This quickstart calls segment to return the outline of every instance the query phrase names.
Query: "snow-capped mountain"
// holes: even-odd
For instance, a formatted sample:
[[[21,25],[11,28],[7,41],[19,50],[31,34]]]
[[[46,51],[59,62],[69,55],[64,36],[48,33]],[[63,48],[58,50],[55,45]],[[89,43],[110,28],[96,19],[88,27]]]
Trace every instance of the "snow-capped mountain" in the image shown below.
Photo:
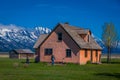
[[[13,26],[15,27],[12,26],[14,25],[9,25],[9,27],[5,26],[1,26],[0,24],[0,51],[8,51],[13,49],[26,48],[33,49],[33,46],[35,42],[38,38],[40,35],[41,34],[49,33],[52,31],[48,28],[40,27],[35,27],[34,29],[30,30],[28,30],[24,28],[18,27]]]
[[[9,51],[13,49],[17,49],[24,48],[22,49],[28,48],[34,50],[33,47],[33,46],[40,35],[41,34],[46,34],[51,32],[51,29],[44,27],[34,27],[33,29],[29,29],[29,30],[19,26],[14,25],[10,24],[12,25],[4,25],[0,24],[0,51]],[[104,44],[102,40],[94,35],[92,33],[92,36],[98,44],[102,47],[103,51],[103,53],[107,53],[107,49]],[[120,53],[120,41],[118,44],[118,47],[112,50],[112,52],[116,53]]]

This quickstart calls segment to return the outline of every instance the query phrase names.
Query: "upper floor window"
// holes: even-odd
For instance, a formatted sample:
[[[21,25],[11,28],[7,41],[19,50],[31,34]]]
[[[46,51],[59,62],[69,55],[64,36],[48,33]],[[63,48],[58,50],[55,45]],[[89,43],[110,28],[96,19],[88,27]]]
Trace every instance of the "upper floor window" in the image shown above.
[[[45,55],[52,55],[52,51],[53,52],[51,48],[46,48],[45,51]]]
[[[66,57],[71,57],[71,49],[66,49]]]
[[[58,34],[58,41],[61,41],[62,39],[62,33],[58,33],[57,36]]]

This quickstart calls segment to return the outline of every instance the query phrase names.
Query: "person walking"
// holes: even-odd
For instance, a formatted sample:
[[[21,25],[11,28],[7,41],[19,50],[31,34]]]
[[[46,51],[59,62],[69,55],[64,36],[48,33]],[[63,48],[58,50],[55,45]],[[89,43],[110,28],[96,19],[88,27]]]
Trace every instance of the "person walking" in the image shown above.
[[[53,54],[51,57],[52,65],[54,65],[54,62],[55,58]]]

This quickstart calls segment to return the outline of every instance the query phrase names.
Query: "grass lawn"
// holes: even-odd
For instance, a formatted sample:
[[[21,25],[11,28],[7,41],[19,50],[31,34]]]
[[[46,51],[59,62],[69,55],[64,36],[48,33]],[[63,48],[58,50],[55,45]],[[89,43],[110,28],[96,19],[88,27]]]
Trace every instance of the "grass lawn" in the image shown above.
[[[24,65],[25,66],[23,62],[26,60],[11,59],[5,58],[0,58],[0,80],[120,80],[120,59],[114,59],[111,64],[107,64],[105,63],[97,65],[98,64],[92,64],[82,65],[74,64],[58,65],[53,66],[49,65],[46,63],[30,63],[25,69]],[[30,61],[33,62],[33,60]]]

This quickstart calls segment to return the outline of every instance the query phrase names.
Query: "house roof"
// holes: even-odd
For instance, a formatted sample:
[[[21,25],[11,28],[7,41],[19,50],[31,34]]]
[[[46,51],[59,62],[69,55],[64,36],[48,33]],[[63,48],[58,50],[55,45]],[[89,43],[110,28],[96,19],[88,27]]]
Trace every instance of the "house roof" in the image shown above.
[[[34,52],[29,49],[14,49],[15,52],[20,53],[27,53],[34,54]]]
[[[81,30],[77,29],[79,30],[74,30],[79,34],[86,34],[91,30]]]
[[[48,35],[49,34],[41,34],[38,39],[34,46],[32,47],[34,48],[38,48],[40,46],[38,45],[42,45],[41,44],[45,39]]]
[[[79,47],[79,48],[84,49],[97,49],[101,50],[102,49],[96,42],[92,37],[90,34],[89,38],[89,42],[84,41],[80,35],[81,34],[86,34],[91,30],[76,27],[75,26],[71,26],[68,24],[58,24],[56,27],[51,33],[59,26],[61,26],[68,34],[74,41]],[[37,42],[35,43],[34,48],[38,48],[42,43],[43,41],[44,43],[44,41],[47,37],[47,36],[51,35],[50,34],[48,35],[43,35],[40,37],[39,38]]]
[[[77,29],[78,31],[75,30],[75,29],[70,28],[73,27],[68,24],[61,24],[65,30],[73,39],[78,45],[80,48],[85,49],[100,49],[101,50],[102,49],[96,42],[92,37],[90,34],[89,38],[89,42],[84,41],[81,37],[80,35],[79,37],[79,34],[80,32],[78,32],[79,31],[82,31],[84,33],[88,32],[90,30],[87,30],[82,28],[78,28],[74,27]]]

